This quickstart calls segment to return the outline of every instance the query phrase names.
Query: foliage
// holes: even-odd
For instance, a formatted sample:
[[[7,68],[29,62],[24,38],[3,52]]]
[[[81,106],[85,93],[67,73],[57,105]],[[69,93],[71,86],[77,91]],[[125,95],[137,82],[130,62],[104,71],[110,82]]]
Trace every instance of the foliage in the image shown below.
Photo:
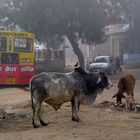
[[[129,18],[130,14],[130,10],[129,3],[130,5],[130,0],[100,0],[104,5],[105,8],[108,14],[108,24],[112,24],[110,23],[114,24],[121,23],[125,23],[127,22],[128,24],[128,21],[130,17]]]
[[[11,15],[10,15],[13,23],[20,25],[23,29],[30,31],[34,31],[36,34],[38,39],[41,40],[45,40],[55,35],[59,35],[63,36],[68,34],[70,33],[74,33],[75,35],[76,40],[83,39],[84,39],[95,42],[100,42],[102,38],[103,33],[103,29],[105,25],[106,17],[103,7],[101,7],[102,5],[97,3],[96,0],[82,0],[84,1],[78,0],[40,0],[42,1],[36,0],[13,0],[14,9]]]
[[[9,9],[7,3],[9,3],[9,0],[0,0],[0,4],[1,2],[0,7],[0,25],[3,25],[6,20],[7,20],[7,16],[9,12]]]
[[[81,40],[85,43],[99,43],[105,40],[104,33],[104,28],[107,24],[120,21],[122,18],[122,14],[121,7],[119,3],[124,0],[9,0],[7,4],[9,8],[8,19],[9,24],[14,25],[19,25],[24,30],[33,32],[36,34],[36,38],[40,41],[48,41],[52,40],[57,37],[61,40],[65,36],[67,37],[72,45],[74,51],[77,55],[81,65],[84,67],[84,59],[80,50],[78,47],[78,41]]]
[[[104,33],[104,27],[106,24],[119,22],[123,19],[122,16],[125,17],[124,11],[128,11],[126,6],[128,1],[129,0],[82,0],[84,1],[78,0],[40,0],[42,1],[36,0],[0,0],[7,4],[9,8],[9,13],[6,14],[9,18],[9,24],[14,23],[14,25],[18,25],[25,30],[35,32],[37,38],[42,41],[42,40],[46,41],[49,38],[57,35],[62,36],[70,34],[74,34],[75,36],[76,41],[80,39],[86,40],[86,42],[98,42],[102,41]]]

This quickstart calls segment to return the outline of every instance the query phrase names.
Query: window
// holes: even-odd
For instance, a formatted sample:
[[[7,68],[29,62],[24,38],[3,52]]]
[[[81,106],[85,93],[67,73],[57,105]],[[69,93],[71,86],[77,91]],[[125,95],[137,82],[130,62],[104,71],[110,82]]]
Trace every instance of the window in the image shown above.
[[[108,62],[108,58],[106,57],[99,57],[101,58],[97,58],[95,59],[95,63],[107,63]]]
[[[20,52],[18,51],[25,52],[31,52],[32,50],[33,44],[33,40],[29,38],[15,38],[14,43],[14,51]]]
[[[2,53],[1,56],[1,64],[19,64],[19,54],[17,53]]]
[[[6,51],[6,37],[0,37],[0,51]]]

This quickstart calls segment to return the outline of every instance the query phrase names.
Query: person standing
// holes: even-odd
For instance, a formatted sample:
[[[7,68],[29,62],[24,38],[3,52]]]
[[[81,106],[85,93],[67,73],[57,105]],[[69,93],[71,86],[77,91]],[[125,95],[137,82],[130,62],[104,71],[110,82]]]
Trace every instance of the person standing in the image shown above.
[[[118,56],[115,58],[116,64],[116,69],[118,72],[122,72],[122,70],[120,64],[120,60]]]

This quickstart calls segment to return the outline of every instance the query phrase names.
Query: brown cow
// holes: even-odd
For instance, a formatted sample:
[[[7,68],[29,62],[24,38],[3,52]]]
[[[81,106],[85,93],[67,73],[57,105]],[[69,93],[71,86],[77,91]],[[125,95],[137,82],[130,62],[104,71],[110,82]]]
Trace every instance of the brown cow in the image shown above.
[[[129,74],[126,75],[119,80],[118,87],[118,91],[112,98],[116,97],[116,101],[118,105],[121,104],[122,100],[122,98],[126,98],[123,94],[123,93],[127,93],[127,96],[130,95],[134,96],[134,92],[133,94],[135,83],[135,79],[133,75]]]

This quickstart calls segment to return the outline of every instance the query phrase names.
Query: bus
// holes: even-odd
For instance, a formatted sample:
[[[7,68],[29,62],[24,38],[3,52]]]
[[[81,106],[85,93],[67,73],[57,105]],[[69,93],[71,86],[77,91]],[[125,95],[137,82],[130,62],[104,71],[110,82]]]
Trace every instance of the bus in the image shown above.
[[[25,32],[9,31],[5,31],[1,30],[0,33],[0,85],[28,85],[31,78],[35,73],[34,68],[34,34],[32,33]]]

